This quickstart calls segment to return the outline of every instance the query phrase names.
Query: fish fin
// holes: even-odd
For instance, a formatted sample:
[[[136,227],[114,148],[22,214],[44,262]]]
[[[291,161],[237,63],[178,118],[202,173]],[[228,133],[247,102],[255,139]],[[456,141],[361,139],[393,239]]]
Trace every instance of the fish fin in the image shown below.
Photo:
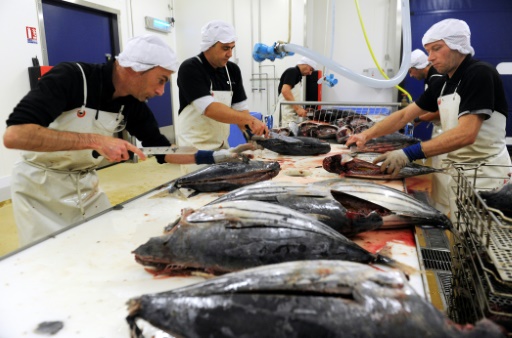
[[[168,190],[169,195],[170,195],[173,197],[183,200],[187,200],[187,196],[185,196],[181,190],[177,187],[176,187],[174,183],[172,183]]]
[[[194,197],[200,194],[200,191],[195,191],[193,192],[188,196],[189,198]]]
[[[377,254],[376,260],[375,263],[380,263],[399,270],[403,272],[407,277],[408,279],[410,275],[411,275],[419,272],[420,271],[413,267],[403,263],[397,261],[393,259],[383,255]]]
[[[130,337],[137,338],[144,338],[144,336],[141,329],[137,326],[136,319],[138,317],[134,316],[127,316],[126,319],[128,323],[130,330]]]

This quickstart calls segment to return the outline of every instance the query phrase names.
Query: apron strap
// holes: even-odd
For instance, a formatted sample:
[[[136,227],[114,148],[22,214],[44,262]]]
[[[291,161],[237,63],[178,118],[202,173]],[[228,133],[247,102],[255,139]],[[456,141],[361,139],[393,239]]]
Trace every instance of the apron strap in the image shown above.
[[[87,97],[87,84],[85,74],[83,70],[83,69],[79,63],[76,63],[76,64],[79,68],[82,74],[83,81],[84,93],[83,95],[84,101],[81,109],[83,110],[81,111],[85,110],[86,103]]]

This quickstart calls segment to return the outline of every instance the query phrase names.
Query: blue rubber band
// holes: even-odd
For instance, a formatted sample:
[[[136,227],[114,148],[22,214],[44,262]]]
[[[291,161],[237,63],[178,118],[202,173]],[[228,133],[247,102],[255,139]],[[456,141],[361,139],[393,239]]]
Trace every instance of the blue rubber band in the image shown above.
[[[403,149],[404,153],[406,154],[408,158],[411,162],[418,159],[422,159],[426,158],[421,147],[421,143],[417,143],[415,144],[407,147]]]
[[[196,164],[215,164],[213,155],[214,151],[202,150],[198,150],[196,154],[195,155],[195,160]]]

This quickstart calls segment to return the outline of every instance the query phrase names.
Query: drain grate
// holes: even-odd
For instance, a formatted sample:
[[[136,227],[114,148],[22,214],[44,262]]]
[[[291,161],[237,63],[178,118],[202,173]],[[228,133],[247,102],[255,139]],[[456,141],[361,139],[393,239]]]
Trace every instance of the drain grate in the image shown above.
[[[445,230],[436,228],[426,228],[422,229],[426,244],[427,247],[433,249],[431,248],[445,249],[449,251],[450,247],[449,241],[445,233]]]
[[[421,254],[425,268],[425,269],[430,270],[443,271],[447,271],[451,272],[451,256],[449,251],[443,250],[437,250],[425,248],[421,248]]]
[[[438,281],[442,290],[442,293],[444,297],[445,305],[447,305],[452,295],[452,273],[450,272],[437,272],[436,275]]]

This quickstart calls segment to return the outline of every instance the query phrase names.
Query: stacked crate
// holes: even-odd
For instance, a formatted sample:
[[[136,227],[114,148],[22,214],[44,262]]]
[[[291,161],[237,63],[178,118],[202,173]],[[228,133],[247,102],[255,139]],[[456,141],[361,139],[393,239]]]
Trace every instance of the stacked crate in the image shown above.
[[[483,318],[488,318],[501,325],[512,335],[512,219],[505,217],[500,211],[489,208],[478,193],[479,189],[475,186],[477,169],[467,171],[467,166],[459,166],[455,163],[454,168],[458,174],[454,177],[457,183],[455,191],[457,206],[457,220],[454,225],[454,241],[452,251],[452,291],[448,313],[451,319],[461,324],[474,323]]]

